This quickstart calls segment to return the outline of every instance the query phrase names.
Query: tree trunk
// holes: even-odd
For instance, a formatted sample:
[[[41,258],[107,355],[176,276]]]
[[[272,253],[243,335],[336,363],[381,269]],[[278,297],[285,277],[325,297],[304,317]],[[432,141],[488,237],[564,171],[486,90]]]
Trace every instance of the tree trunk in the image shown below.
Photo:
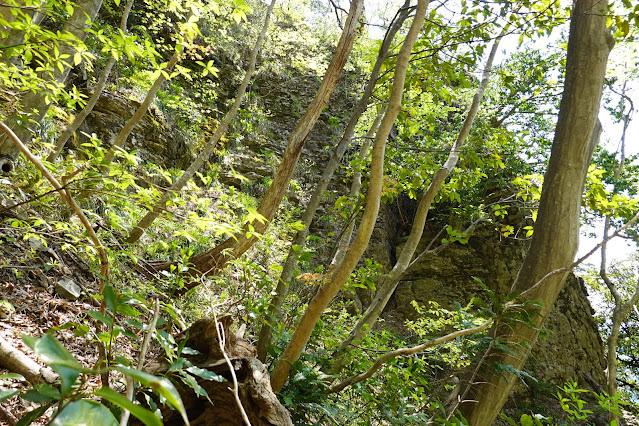
[[[238,258],[250,248],[257,240],[256,234],[263,234],[274,217],[287,188],[307,137],[329,99],[338,81],[341,71],[347,60],[358,31],[360,17],[363,11],[363,0],[353,0],[351,5],[346,23],[334,55],[317,92],[306,111],[289,137],[288,143],[275,176],[257,210],[265,220],[251,224],[245,224],[243,231],[230,238],[213,248],[190,258],[195,270],[208,275],[214,274],[226,265],[229,260]],[[196,280],[192,286],[200,284]]]
[[[22,111],[13,114],[5,121],[21,141],[29,142],[36,128],[44,117],[50,106],[50,102],[46,101],[49,93],[45,90],[36,92],[27,92],[21,101]],[[74,8],[73,13],[65,25],[63,32],[68,32],[81,41],[85,40],[87,34],[86,30],[97,14],[102,4],[102,0],[81,0]],[[0,136],[0,155],[16,158],[19,152],[11,140],[4,136]],[[70,72],[71,66],[63,66],[61,71],[57,66],[51,73],[51,80],[62,85]],[[73,43],[62,43],[59,48],[60,56],[67,55],[72,62],[76,50]],[[28,124],[22,123],[28,120]]]
[[[606,26],[607,2],[596,0],[576,0],[573,7],[568,48],[565,83],[551,156],[545,177],[535,230],[529,250],[512,288],[514,292],[523,293],[526,300],[535,300],[543,303],[539,315],[534,318],[535,329],[521,324],[495,329],[495,337],[512,344],[534,344],[538,334],[537,330],[544,322],[564,283],[567,273],[548,274],[553,271],[571,265],[577,249],[581,200],[586,175],[597,140],[594,130],[599,108],[608,56],[614,42]],[[474,381],[478,374],[465,378],[464,388],[459,402],[462,415],[474,426],[491,425],[508,397],[516,378],[502,371],[508,381],[504,381],[500,373],[484,368],[481,374],[481,381]],[[517,369],[522,369],[529,349],[518,347],[515,352],[524,351],[522,355],[510,354],[491,348],[482,358],[486,365],[496,362],[508,364]],[[477,365],[476,374],[482,365]]]
[[[355,128],[362,114],[366,111],[370,97],[376,85],[381,67],[387,56],[395,35],[409,14],[408,0],[386,33],[366,87],[357,105],[353,111],[341,139],[334,150],[311,197],[301,218],[303,228],[297,233],[292,242],[275,290],[275,294],[269,307],[269,313],[265,318],[265,322],[260,331],[258,343],[258,358],[264,362],[272,337],[272,326],[269,322],[280,315],[281,307],[288,292],[288,287],[297,266],[297,259],[298,253],[293,247],[304,248],[308,235],[310,226],[324,194],[332,177],[340,162],[354,134]]]
[[[418,206],[411,232],[396,263],[390,272],[377,287],[379,288],[372,302],[347,338],[342,343],[333,356],[335,360],[331,370],[338,373],[346,362],[345,352],[347,347],[352,344],[357,344],[368,332],[383,310],[396,288],[402,276],[410,264],[422,236],[429,209],[436,195],[442,186],[445,180],[454,169],[459,157],[459,150],[464,144],[469,134],[478,111],[485,90],[488,84],[493,63],[500,42],[506,29],[505,27],[494,41],[485,66],[481,81],[474,96],[466,118],[455,142],[450,151],[447,161],[435,174],[429,186],[423,195]]]
[[[92,95],[83,109],[75,118],[71,124],[67,126],[59,137],[54,150],[47,156],[46,160],[53,163],[66,144],[69,139],[80,126],[92,111],[96,104],[106,84],[116,60],[115,56],[111,56],[106,64],[98,82],[95,87]],[[122,34],[126,32],[128,17],[130,13],[132,6],[134,0],[128,0],[125,6],[121,20],[120,27]]]
[[[255,65],[260,48],[267,31],[270,19],[276,0],[272,0],[266,14],[263,26],[251,54],[249,65],[237,93],[233,105],[217,128],[214,134],[209,140],[207,145],[184,173],[172,185],[162,196],[149,213],[142,218],[131,231],[126,240],[129,243],[134,243],[140,238],[146,228],[147,229],[165,208],[167,202],[179,191],[185,186],[195,173],[211,156],[215,147],[226,131],[229,125],[235,116],[241,104],[245,92],[252,78],[255,69]]]
[[[362,183],[362,166],[358,165],[353,172],[351,187],[348,196],[350,200],[354,203],[351,209],[347,227],[337,241],[335,253],[328,268],[333,269],[337,267],[343,262],[355,228],[355,221],[356,209],[358,205],[357,201],[360,194]],[[367,157],[381,119],[384,113],[383,107],[376,117],[365,137],[359,152],[359,161],[362,165]]]
[[[395,120],[401,108],[405,78],[412,49],[421,31],[429,0],[419,0],[417,8],[413,22],[399,53],[388,107],[374,141],[371,164],[371,173],[365,208],[360,226],[353,242],[342,264],[336,269],[327,283],[321,287],[309,304],[287,347],[275,367],[272,374],[272,387],[277,392],[282,388],[289,374],[292,364],[297,361],[312,332],[315,325],[326,307],[348,279],[368,244],[378,214],[381,196],[384,158],[386,141]]]

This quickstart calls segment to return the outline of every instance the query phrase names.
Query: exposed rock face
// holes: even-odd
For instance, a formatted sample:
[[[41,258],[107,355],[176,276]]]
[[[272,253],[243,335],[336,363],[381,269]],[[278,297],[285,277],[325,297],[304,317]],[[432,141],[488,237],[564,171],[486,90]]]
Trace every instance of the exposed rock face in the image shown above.
[[[139,150],[141,159],[168,167],[187,168],[192,158],[182,137],[175,131],[169,127],[164,118],[155,108],[150,108],[137,124],[123,147],[126,151]],[[81,130],[89,134],[95,133],[107,147],[111,145],[126,122],[135,112],[141,103],[123,96],[104,91],[101,95],[92,112],[81,126]]]
[[[453,301],[468,303],[472,297],[479,296],[484,292],[473,278],[478,278],[492,290],[507,294],[526,253],[527,244],[511,239],[500,239],[499,233],[487,226],[477,230],[466,245],[456,243],[437,253],[426,257],[407,273],[395,292],[393,306],[399,316],[408,319],[415,318],[417,314],[411,303],[413,299],[422,305],[434,300],[444,307],[450,308]],[[547,337],[538,339],[525,369],[539,381],[559,385],[575,381],[584,389],[592,388],[584,378],[584,372],[600,384],[605,383],[604,372],[605,365],[604,350],[583,280],[571,274],[566,283],[545,324],[545,328],[549,331]],[[432,235],[426,235],[421,243],[425,247],[430,241]]]

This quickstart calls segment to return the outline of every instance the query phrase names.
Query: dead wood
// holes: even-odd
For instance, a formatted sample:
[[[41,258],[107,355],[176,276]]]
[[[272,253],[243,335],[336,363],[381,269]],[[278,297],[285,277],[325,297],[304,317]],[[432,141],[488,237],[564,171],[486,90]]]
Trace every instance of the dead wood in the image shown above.
[[[233,387],[231,370],[220,349],[215,319],[211,318],[204,318],[197,321],[184,333],[176,337],[176,341],[187,338],[186,346],[196,350],[201,353],[190,358],[191,362],[201,368],[207,369],[225,378],[224,382],[218,382],[197,378],[197,382],[207,393],[211,401],[201,398],[189,387],[183,385],[179,388],[191,425],[245,425],[231,388]],[[267,367],[256,358],[256,349],[242,337],[243,331],[241,327],[237,334],[229,331],[233,320],[230,314],[218,317],[218,321],[222,326],[226,337],[225,352],[230,359],[238,384],[239,398],[252,426],[268,426],[293,425],[289,413],[279,401],[272,390]],[[162,411],[164,425],[179,425],[184,424],[180,414],[165,407]],[[148,371],[156,374],[168,371],[168,364],[164,362],[149,366]]]
[[[31,384],[46,383],[50,384],[56,382],[58,378],[57,374],[47,367],[42,367],[22,352],[14,347],[7,341],[0,336],[0,366],[4,367],[12,372],[20,374]]]

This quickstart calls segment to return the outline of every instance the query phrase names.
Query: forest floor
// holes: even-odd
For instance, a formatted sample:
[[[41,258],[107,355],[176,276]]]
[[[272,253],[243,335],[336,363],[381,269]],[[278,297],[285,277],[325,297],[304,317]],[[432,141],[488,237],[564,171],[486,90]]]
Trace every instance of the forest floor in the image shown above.
[[[91,270],[90,266],[72,250],[62,251],[54,233],[47,235],[36,235],[25,238],[24,231],[4,225],[0,229],[0,336],[16,349],[43,366],[30,349],[20,338],[25,335],[39,337],[52,329],[56,330],[54,336],[73,354],[83,367],[92,368],[98,359],[97,344],[90,342],[90,333],[78,337],[70,325],[87,323],[89,319],[86,311],[97,310],[98,301],[87,296],[98,293],[97,276]],[[39,405],[16,396],[0,404],[0,424],[11,425]],[[65,299],[56,292],[56,283],[63,278],[70,279],[83,289],[81,297],[76,300]],[[32,387],[26,380],[6,379],[2,375],[12,372],[6,370],[0,358],[0,391],[10,389],[26,390]],[[91,376],[81,385],[88,389],[99,388],[98,376]],[[118,347],[118,351],[133,352],[132,348]]]

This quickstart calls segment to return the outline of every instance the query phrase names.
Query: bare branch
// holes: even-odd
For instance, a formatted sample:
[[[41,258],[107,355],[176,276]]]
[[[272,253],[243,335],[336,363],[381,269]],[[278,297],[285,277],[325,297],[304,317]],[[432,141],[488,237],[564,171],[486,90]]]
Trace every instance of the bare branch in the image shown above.
[[[414,347],[398,349],[387,353],[378,359],[369,370],[364,373],[352,376],[345,380],[329,388],[326,393],[336,393],[341,391],[348,386],[360,382],[369,378],[383,366],[389,360],[399,356],[406,356],[414,354],[455,339],[459,337],[482,332],[489,328],[494,321],[491,319],[476,327],[456,331]]]

